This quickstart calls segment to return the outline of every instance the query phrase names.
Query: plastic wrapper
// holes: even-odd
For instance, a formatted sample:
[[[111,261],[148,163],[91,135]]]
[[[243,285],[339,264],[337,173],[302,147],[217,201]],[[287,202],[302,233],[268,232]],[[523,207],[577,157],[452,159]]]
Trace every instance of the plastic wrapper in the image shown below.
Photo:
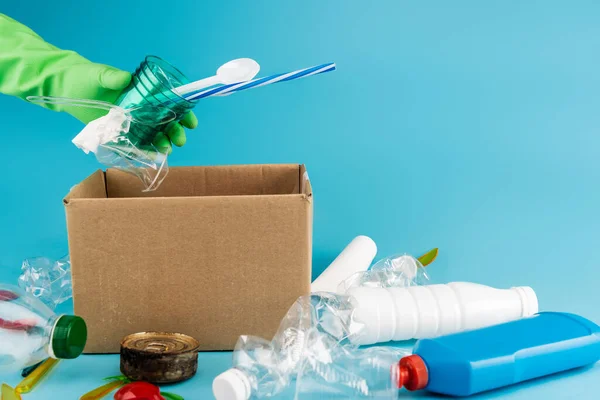
[[[18,280],[19,287],[40,300],[53,310],[60,304],[66,301],[72,297],[71,265],[69,256],[68,255],[58,260],[54,260],[44,257],[29,258],[24,260],[21,267],[22,273]]]
[[[153,191],[158,188],[168,174],[168,149],[157,148],[152,142],[159,132],[166,131],[170,123],[174,123],[175,113],[168,109],[163,107],[148,105],[127,109],[105,102],[90,100],[61,98],[37,96],[31,96],[26,99],[31,102],[66,106],[96,108],[108,111],[107,115],[90,122],[73,140],[74,144],[86,153],[94,153],[98,161],[106,167],[118,169],[137,176],[142,183],[144,192]]]
[[[367,271],[354,274],[342,282],[338,288],[338,293],[345,293],[349,290],[356,287],[405,287],[429,284],[430,278],[420,261],[410,255],[405,254],[387,257],[382,259],[376,263]]]

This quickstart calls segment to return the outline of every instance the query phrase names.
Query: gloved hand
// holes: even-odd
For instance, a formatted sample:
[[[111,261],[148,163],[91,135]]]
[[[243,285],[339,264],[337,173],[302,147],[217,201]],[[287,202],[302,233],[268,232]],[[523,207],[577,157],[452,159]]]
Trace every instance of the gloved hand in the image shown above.
[[[114,104],[122,91],[130,83],[131,73],[105,65],[93,63],[73,51],[62,50],[46,42],[32,30],[7,16],[0,14],[0,92],[25,99],[29,96],[47,96],[80,99],[100,100]],[[183,146],[187,140],[183,127],[194,129],[198,123],[196,116],[190,112],[178,123],[170,124],[167,132],[159,135],[154,143],[159,147],[171,149],[171,143],[177,146]],[[67,106],[60,104],[43,104],[44,107],[57,111],[67,112],[85,124],[108,113],[103,110],[81,107]]]
[[[131,80],[131,73],[105,65],[93,63],[77,55],[77,59],[73,57],[72,64],[63,70],[64,82],[68,82],[65,88],[56,88],[53,93],[59,92],[64,93],[57,97],[100,100],[114,104],[123,90],[127,87]],[[198,124],[198,120],[193,112],[189,112],[177,123],[168,124],[168,132],[160,133],[155,140],[155,145],[162,151],[171,152],[171,144],[180,147],[186,143],[186,135],[184,127],[191,129],[196,128]],[[68,107],[62,106],[62,110],[72,115],[83,122],[87,123],[108,113],[103,110],[81,107]],[[50,95],[57,96],[55,93]]]

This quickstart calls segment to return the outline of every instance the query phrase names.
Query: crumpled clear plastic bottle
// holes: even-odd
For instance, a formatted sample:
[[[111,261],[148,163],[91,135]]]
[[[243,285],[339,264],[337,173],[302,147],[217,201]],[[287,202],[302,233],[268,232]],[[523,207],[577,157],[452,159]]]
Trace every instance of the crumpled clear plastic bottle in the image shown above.
[[[353,318],[355,304],[352,297],[323,292],[299,298],[284,317],[276,334],[271,342],[258,337],[242,336],[236,346],[234,353],[233,368],[218,376],[213,383],[213,391],[217,400],[246,400],[273,397],[287,387],[296,376],[300,367],[310,354],[318,354],[313,347],[320,343],[334,343],[349,352],[357,348],[352,339],[358,335],[363,326]],[[407,255],[386,258],[374,265],[371,270],[353,276],[343,283],[345,289],[366,285],[374,287],[403,287],[424,283],[429,279],[417,259]],[[329,350],[321,346],[323,354],[327,354]]]
[[[67,255],[58,260],[53,260],[46,257],[41,257],[29,258],[24,260],[21,267],[22,273],[18,280],[18,285],[28,293],[37,298],[53,310],[60,304],[66,301],[72,297],[71,267],[69,255]]]
[[[406,254],[401,255],[396,255],[384,258],[377,262],[367,271],[358,273],[351,276],[341,283],[338,289],[338,293],[345,293],[349,290],[356,287],[406,287],[418,285],[425,285],[429,283],[430,278],[423,266],[418,259]]]
[[[272,341],[252,336],[241,336],[234,351],[233,368],[218,376],[213,383],[213,391],[217,400],[248,400],[275,396],[286,388],[297,373],[297,369],[306,353],[308,332],[329,337],[337,343],[344,343],[350,345],[350,338],[361,327],[353,324],[352,317],[353,304],[350,297],[323,292],[318,294],[300,297],[290,309],[282,321],[278,330]]]
[[[330,337],[313,333],[308,340],[309,344],[303,361],[300,365],[297,377],[295,400],[305,400],[318,398],[337,399],[355,399],[362,398],[397,399],[399,391],[397,382],[397,370],[393,367],[398,365],[399,360],[410,353],[409,349],[382,346],[356,349],[341,345]]]

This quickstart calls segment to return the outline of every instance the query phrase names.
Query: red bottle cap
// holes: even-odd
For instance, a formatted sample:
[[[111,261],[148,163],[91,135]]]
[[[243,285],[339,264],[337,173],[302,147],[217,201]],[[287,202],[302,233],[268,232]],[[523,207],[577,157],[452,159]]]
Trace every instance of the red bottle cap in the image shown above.
[[[416,354],[402,358],[399,362],[398,369],[398,379],[397,384],[398,388],[405,387],[407,390],[412,391],[424,389],[428,383],[428,370],[422,358]]]

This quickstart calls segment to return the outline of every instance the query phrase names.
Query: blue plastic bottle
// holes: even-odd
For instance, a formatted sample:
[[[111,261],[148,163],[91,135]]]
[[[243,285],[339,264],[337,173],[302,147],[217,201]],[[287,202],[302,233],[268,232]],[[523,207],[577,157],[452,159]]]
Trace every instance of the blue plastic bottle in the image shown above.
[[[552,312],[543,312],[528,318],[477,330],[460,333],[432,339],[422,339],[417,342],[413,351],[414,355],[402,359],[397,370],[398,387],[404,386],[409,390],[425,389],[432,392],[454,396],[466,396],[502,387],[551,374],[595,363],[600,359],[600,327],[587,319],[573,314]]]

